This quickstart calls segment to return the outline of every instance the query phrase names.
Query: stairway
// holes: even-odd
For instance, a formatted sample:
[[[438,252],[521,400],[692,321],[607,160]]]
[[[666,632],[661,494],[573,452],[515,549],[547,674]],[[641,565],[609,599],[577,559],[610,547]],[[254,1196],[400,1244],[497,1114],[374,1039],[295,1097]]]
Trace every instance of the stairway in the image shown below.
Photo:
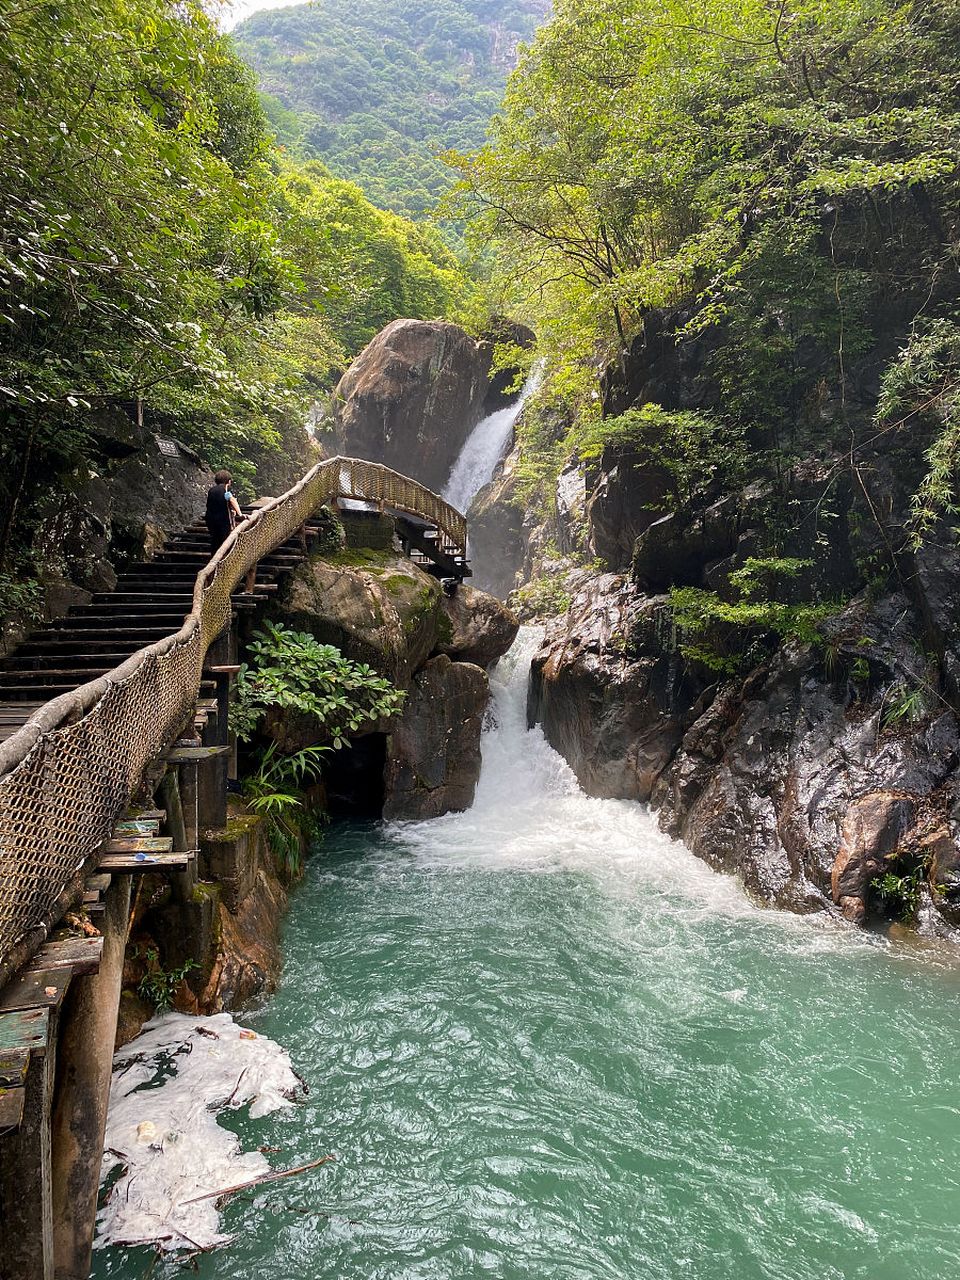
[[[154,558],[132,565],[119,575],[114,591],[95,594],[89,603],[71,608],[66,616],[52,621],[28,636],[11,654],[0,660],[0,741],[12,736],[43,703],[115,668],[139,650],[179,630],[192,605],[196,576],[210,558],[208,533],[203,522],[197,522],[168,540]],[[253,593],[244,594],[242,584],[234,595],[235,609],[257,609],[278,587],[280,580],[304,560],[317,535],[318,527],[307,525],[305,543],[298,537],[290,538],[258,563]]]

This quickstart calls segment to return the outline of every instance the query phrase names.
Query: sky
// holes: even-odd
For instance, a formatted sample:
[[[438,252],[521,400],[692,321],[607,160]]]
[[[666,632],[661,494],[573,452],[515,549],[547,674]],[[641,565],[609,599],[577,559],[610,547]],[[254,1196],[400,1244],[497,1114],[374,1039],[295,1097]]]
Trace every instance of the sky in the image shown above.
[[[294,4],[302,4],[306,0],[233,0],[233,2],[225,5],[220,24],[226,29],[231,29],[241,21],[256,12],[268,9],[284,8]]]

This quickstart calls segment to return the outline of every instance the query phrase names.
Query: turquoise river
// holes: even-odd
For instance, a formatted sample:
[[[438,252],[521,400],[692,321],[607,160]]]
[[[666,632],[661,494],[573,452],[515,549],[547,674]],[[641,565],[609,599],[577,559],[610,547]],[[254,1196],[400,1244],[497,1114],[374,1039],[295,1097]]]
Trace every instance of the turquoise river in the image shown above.
[[[305,1104],[254,1121],[236,1114],[222,1120],[284,1168],[334,1151],[337,1163],[233,1198],[222,1219],[234,1242],[189,1264],[117,1248],[96,1252],[96,1277],[157,1278],[189,1274],[224,1280],[949,1280],[960,1278],[960,965],[947,954],[891,944],[827,921],[758,909],[737,887],[659,833],[654,820],[638,805],[585,798],[562,760],[524,722],[525,678],[534,637],[526,633],[494,674],[495,697],[476,804],[470,812],[420,824],[335,828],[294,894],[285,933],[285,975],[280,993],[244,1021],[285,1046],[312,1089]]]

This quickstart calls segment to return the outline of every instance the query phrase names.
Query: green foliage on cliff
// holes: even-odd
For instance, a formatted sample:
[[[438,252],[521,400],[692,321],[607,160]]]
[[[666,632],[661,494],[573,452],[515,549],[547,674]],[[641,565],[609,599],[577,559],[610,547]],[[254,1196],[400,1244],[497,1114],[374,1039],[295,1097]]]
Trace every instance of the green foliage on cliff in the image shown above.
[[[430,210],[452,181],[439,155],[449,148],[466,149],[481,146],[489,120],[499,104],[518,40],[528,40],[549,9],[549,0],[431,0],[430,5],[401,0],[316,0],[309,5],[257,13],[233,33],[240,53],[255,70],[265,94],[265,107],[281,141],[296,153],[323,159],[335,174],[356,181],[376,204],[414,218]]]
[[[931,455],[931,475],[917,514],[953,504],[955,352],[947,357],[943,325],[952,323],[958,292],[956,263],[960,248],[960,79],[957,60],[960,8],[953,0],[916,4],[895,0],[787,0],[705,0],[694,8],[680,0],[557,0],[554,21],[542,28],[513,76],[487,146],[453,159],[461,178],[453,213],[472,216],[476,242],[499,247],[491,288],[499,307],[528,321],[537,332],[561,396],[581,419],[600,419],[605,393],[598,376],[622,366],[652,311],[668,315],[670,327],[658,341],[665,358],[677,337],[716,334],[707,371],[719,391],[719,410],[777,457],[819,438],[832,446],[850,438],[848,392],[857,362],[867,351],[889,351],[914,327],[892,412],[940,418],[948,431]]]
[[[0,9],[0,181],[4,208],[0,244],[0,569],[11,566],[17,547],[29,551],[39,496],[110,464],[96,427],[101,409],[142,403],[147,425],[199,448],[215,465],[226,464],[253,482],[255,465],[305,442],[301,426],[309,406],[345,359],[397,314],[431,317],[456,314],[469,289],[437,235],[373,208],[355,186],[331,178],[321,165],[297,171],[276,152],[248,70],[194,0],[41,0]]]
[[[785,584],[811,566],[811,562],[791,557],[750,557],[738,571],[729,574],[730,598],[725,598],[717,592],[691,587],[674,588],[670,593],[670,608],[678,636],[678,648],[683,655],[718,673],[735,674],[756,663],[763,651],[763,639],[769,635],[806,644],[817,643],[821,638],[820,624],[836,610],[837,605],[790,602],[781,598]]]

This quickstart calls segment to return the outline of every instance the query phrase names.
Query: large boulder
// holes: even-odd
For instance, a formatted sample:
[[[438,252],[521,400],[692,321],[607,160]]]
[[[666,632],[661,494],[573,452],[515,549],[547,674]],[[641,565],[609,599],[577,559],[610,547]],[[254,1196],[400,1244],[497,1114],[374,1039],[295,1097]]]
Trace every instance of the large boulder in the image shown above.
[[[341,380],[334,395],[334,417],[338,447],[343,454],[379,461],[437,490],[442,489],[470,431],[483,416],[488,392],[491,348],[475,340],[460,327],[449,323],[399,319],[389,325],[362,351]]]
[[[519,620],[513,612],[493,596],[461,584],[451,596],[444,596],[441,603],[449,628],[441,627],[441,638],[437,646],[439,652],[447,655],[457,662],[467,662],[487,669],[507,652],[516,637],[519,627]]]
[[[486,674],[480,667],[441,655],[429,661],[413,680],[402,715],[390,733],[385,779],[384,818],[420,820],[471,807],[481,767],[480,734],[489,691]]]
[[[346,657],[367,663],[402,687],[435,649],[440,634],[442,590],[438,581],[407,558],[392,551],[348,548],[326,556],[314,556],[296,568],[272,609],[272,617],[295,629],[308,632],[324,643],[335,645]]]

